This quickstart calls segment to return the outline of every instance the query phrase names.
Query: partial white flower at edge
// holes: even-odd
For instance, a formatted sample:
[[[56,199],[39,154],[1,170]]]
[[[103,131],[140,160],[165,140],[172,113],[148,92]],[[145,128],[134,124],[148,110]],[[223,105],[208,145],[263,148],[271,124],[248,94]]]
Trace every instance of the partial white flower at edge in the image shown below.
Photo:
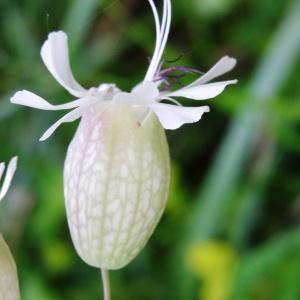
[[[204,113],[209,111],[209,106],[191,107],[186,107],[182,106],[172,98],[182,97],[198,101],[210,99],[215,97],[222,93],[226,86],[231,84],[235,84],[237,80],[224,81],[208,83],[213,79],[233,69],[236,63],[236,59],[226,56],[222,58],[206,73],[189,85],[174,91],[168,91],[160,92],[159,87],[164,80],[158,79],[159,75],[163,54],[169,34],[171,21],[171,0],[165,0],[162,20],[160,22],[158,13],[153,1],[149,0],[154,16],[156,27],[156,43],[154,54],[143,82],[139,84],[129,93],[122,92],[117,88],[115,84],[102,84],[96,88],[85,89],[75,80],[70,67],[67,35],[61,31],[50,33],[47,40],[41,48],[41,55],[42,59],[49,71],[58,82],[71,94],[78,99],[61,105],[53,105],[42,98],[31,92],[25,90],[17,92],[11,99],[11,102],[17,104],[44,110],[64,110],[73,109],[65,115],[48,129],[40,139],[42,141],[50,137],[52,134],[62,123],[71,122],[81,117],[90,106],[97,105],[103,105],[103,109],[110,105],[119,104],[126,104],[138,108],[144,108],[143,113],[138,120],[142,125],[151,112],[155,113],[163,127],[166,129],[176,129],[187,123],[193,123],[199,121]],[[174,104],[162,103],[162,101],[169,101]]]
[[[3,181],[3,183],[0,189],[0,201],[3,199],[8,191],[9,188],[15,172],[17,167],[17,157],[13,157],[10,161],[7,168],[5,177]],[[5,171],[5,163],[1,162],[3,163],[0,163],[0,181],[1,183],[1,179]]]
[[[17,273],[17,269],[12,255],[9,248],[0,232],[0,299],[7,300],[19,300],[20,298],[19,285]],[[17,157],[13,157],[9,162],[0,192],[0,201],[4,198],[7,193],[17,167]],[[0,162],[0,182],[3,175],[5,171],[5,164]]]
[[[13,257],[10,250],[3,237],[0,232],[0,300],[19,300],[20,298],[19,284],[16,265]]]

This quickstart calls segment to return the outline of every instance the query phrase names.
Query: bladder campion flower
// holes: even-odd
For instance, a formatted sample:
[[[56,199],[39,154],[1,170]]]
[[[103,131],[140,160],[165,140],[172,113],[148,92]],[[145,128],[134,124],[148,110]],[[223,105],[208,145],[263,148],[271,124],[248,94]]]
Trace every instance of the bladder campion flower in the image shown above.
[[[78,100],[61,105],[53,105],[35,94],[24,90],[16,93],[11,99],[13,103],[45,110],[59,110],[72,109],[45,132],[41,140],[47,139],[63,123],[81,119],[78,129],[69,147],[65,162],[64,185],[67,215],[72,238],[76,249],[82,259],[90,265],[104,269],[118,269],[129,263],[145,245],[159,221],[164,210],[168,193],[170,172],[168,147],[164,129],[176,129],[184,124],[198,122],[204,113],[209,111],[209,106],[191,107],[183,107],[173,98],[182,97],[197,100],[210,99],[220,94],[227,85],[234,84],[236,80],[208,83],[213,79],[231,70],[236,63],[235,59],[225,56],[206,73],[189,85],[176,90],[162,90],[161,85],[169,86],[167,73],[171,70],[161,70],[163,54],[169,34],[171,21],[171,0],[163,0],[163,15],[161,21],[154,2],[149,0],[154,16],[156,28],[156,44],[153,56],[143,81],[136,86],[130,93],[120,91],[115,84],[104,84],[88,89],[83,88],[74,78],[71,71],[68,54],[67,35],[62,31],[50,33],[41,50],[41,57],[47,68],[57,81]],[[184,71],[189,69],[179,68]],[[167,101],[173,104],[161,102]]]
[[[16,300],[20,299],[19,285],[18,280],[17,271],[15,263],[11,253],[5,241],[0,232],[0,300]],[[15,156],[10,162],[7,168],[6,174],[0,192],[0,202],[6,194],[8,190],[17,166],[17,159]],[[0,162],[0,182],[5,169],[5,164]]]

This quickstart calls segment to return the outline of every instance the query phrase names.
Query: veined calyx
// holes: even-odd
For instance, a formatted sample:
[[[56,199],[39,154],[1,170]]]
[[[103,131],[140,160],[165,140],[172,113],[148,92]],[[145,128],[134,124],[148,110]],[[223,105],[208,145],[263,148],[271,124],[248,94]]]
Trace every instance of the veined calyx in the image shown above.
[[[114,104],[104,110],[99,107],[96,111],[94,108],[84,114],[77,131],[69,147],[65,163],[64,181],[66,205],[69,225],[75,248],[83,260],[88,264],[105,269],[118,269],[129,263],[145,245],[159,221],[165,207],[168,191],[170,174],[168,146],[164,130],[155,115],[151,114],[141,127],[138,121],[138,111],[127,105]]]

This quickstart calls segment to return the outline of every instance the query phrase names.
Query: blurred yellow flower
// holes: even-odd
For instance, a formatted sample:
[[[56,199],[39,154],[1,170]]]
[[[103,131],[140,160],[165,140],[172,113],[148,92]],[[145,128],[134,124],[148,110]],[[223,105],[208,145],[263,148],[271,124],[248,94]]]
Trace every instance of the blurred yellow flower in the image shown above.
[[[234,250],[230,245],[223,242],[213,241],[206,241],[192,245],[188,251],[188,264],[192,271],[201,279],[202,283],[200,291],[199,299],[204,300],[227,300],[231,289],[233,275],[236,263],[238,259]]]

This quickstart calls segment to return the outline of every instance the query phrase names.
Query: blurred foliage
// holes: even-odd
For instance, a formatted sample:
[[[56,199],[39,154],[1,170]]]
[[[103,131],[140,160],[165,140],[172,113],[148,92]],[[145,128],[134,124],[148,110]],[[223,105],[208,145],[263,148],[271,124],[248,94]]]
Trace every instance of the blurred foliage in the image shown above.
[[[174,10],[172,31],[165,55],[166,61],[178,61],[168,64],[190,66],[205,71],[223,55],[237,56],[238,66],[227,78],[239,78],[239,84],[228,89],[210,104],[213,111],[197,124],[189,125],[168,134],[173,164],[171,192],[165,215],[144,251],[125,269],[112,273],[113,299],[246,300],[300,300],[300,286],[298,280],[300,273],[300,175],[299,168],[300,136],[299,132],[300,102],[299,74],[300,70],[300,5],[298,0],[196,0],[173,0]],[[59,117],[59,113],[51,113],[31,110],[11,105],[8,100],[14,92],[24,88],[34,91],[55,103],[62,103],[71,98],[53,79],[41,62],[39,50],[49,31],[63,29],[69,34],[73,70],[76,77],[84,86],[96,86],[103,82],[114,82],[123,89],[128,90],[142,79],[154,46],[154,25],[147,1],[129,0],[67,0],[1,0],[0,5],[0,146],[0,159],[7,160],[16,153],[20,158],[18,171],[13,187],[0,209],[1,231],[10,245],[18,266],[23,300],[69,299],[76,300],[100,299],[101,287],[99,270],[92,269],[81,261],[73,248],[68,230],[64,209],[62,171],[64,156],[77,124],[66,124],[47,142],[38,144],[38,139],[46,128]],[[192,75],[184,80],[193,80]]]

